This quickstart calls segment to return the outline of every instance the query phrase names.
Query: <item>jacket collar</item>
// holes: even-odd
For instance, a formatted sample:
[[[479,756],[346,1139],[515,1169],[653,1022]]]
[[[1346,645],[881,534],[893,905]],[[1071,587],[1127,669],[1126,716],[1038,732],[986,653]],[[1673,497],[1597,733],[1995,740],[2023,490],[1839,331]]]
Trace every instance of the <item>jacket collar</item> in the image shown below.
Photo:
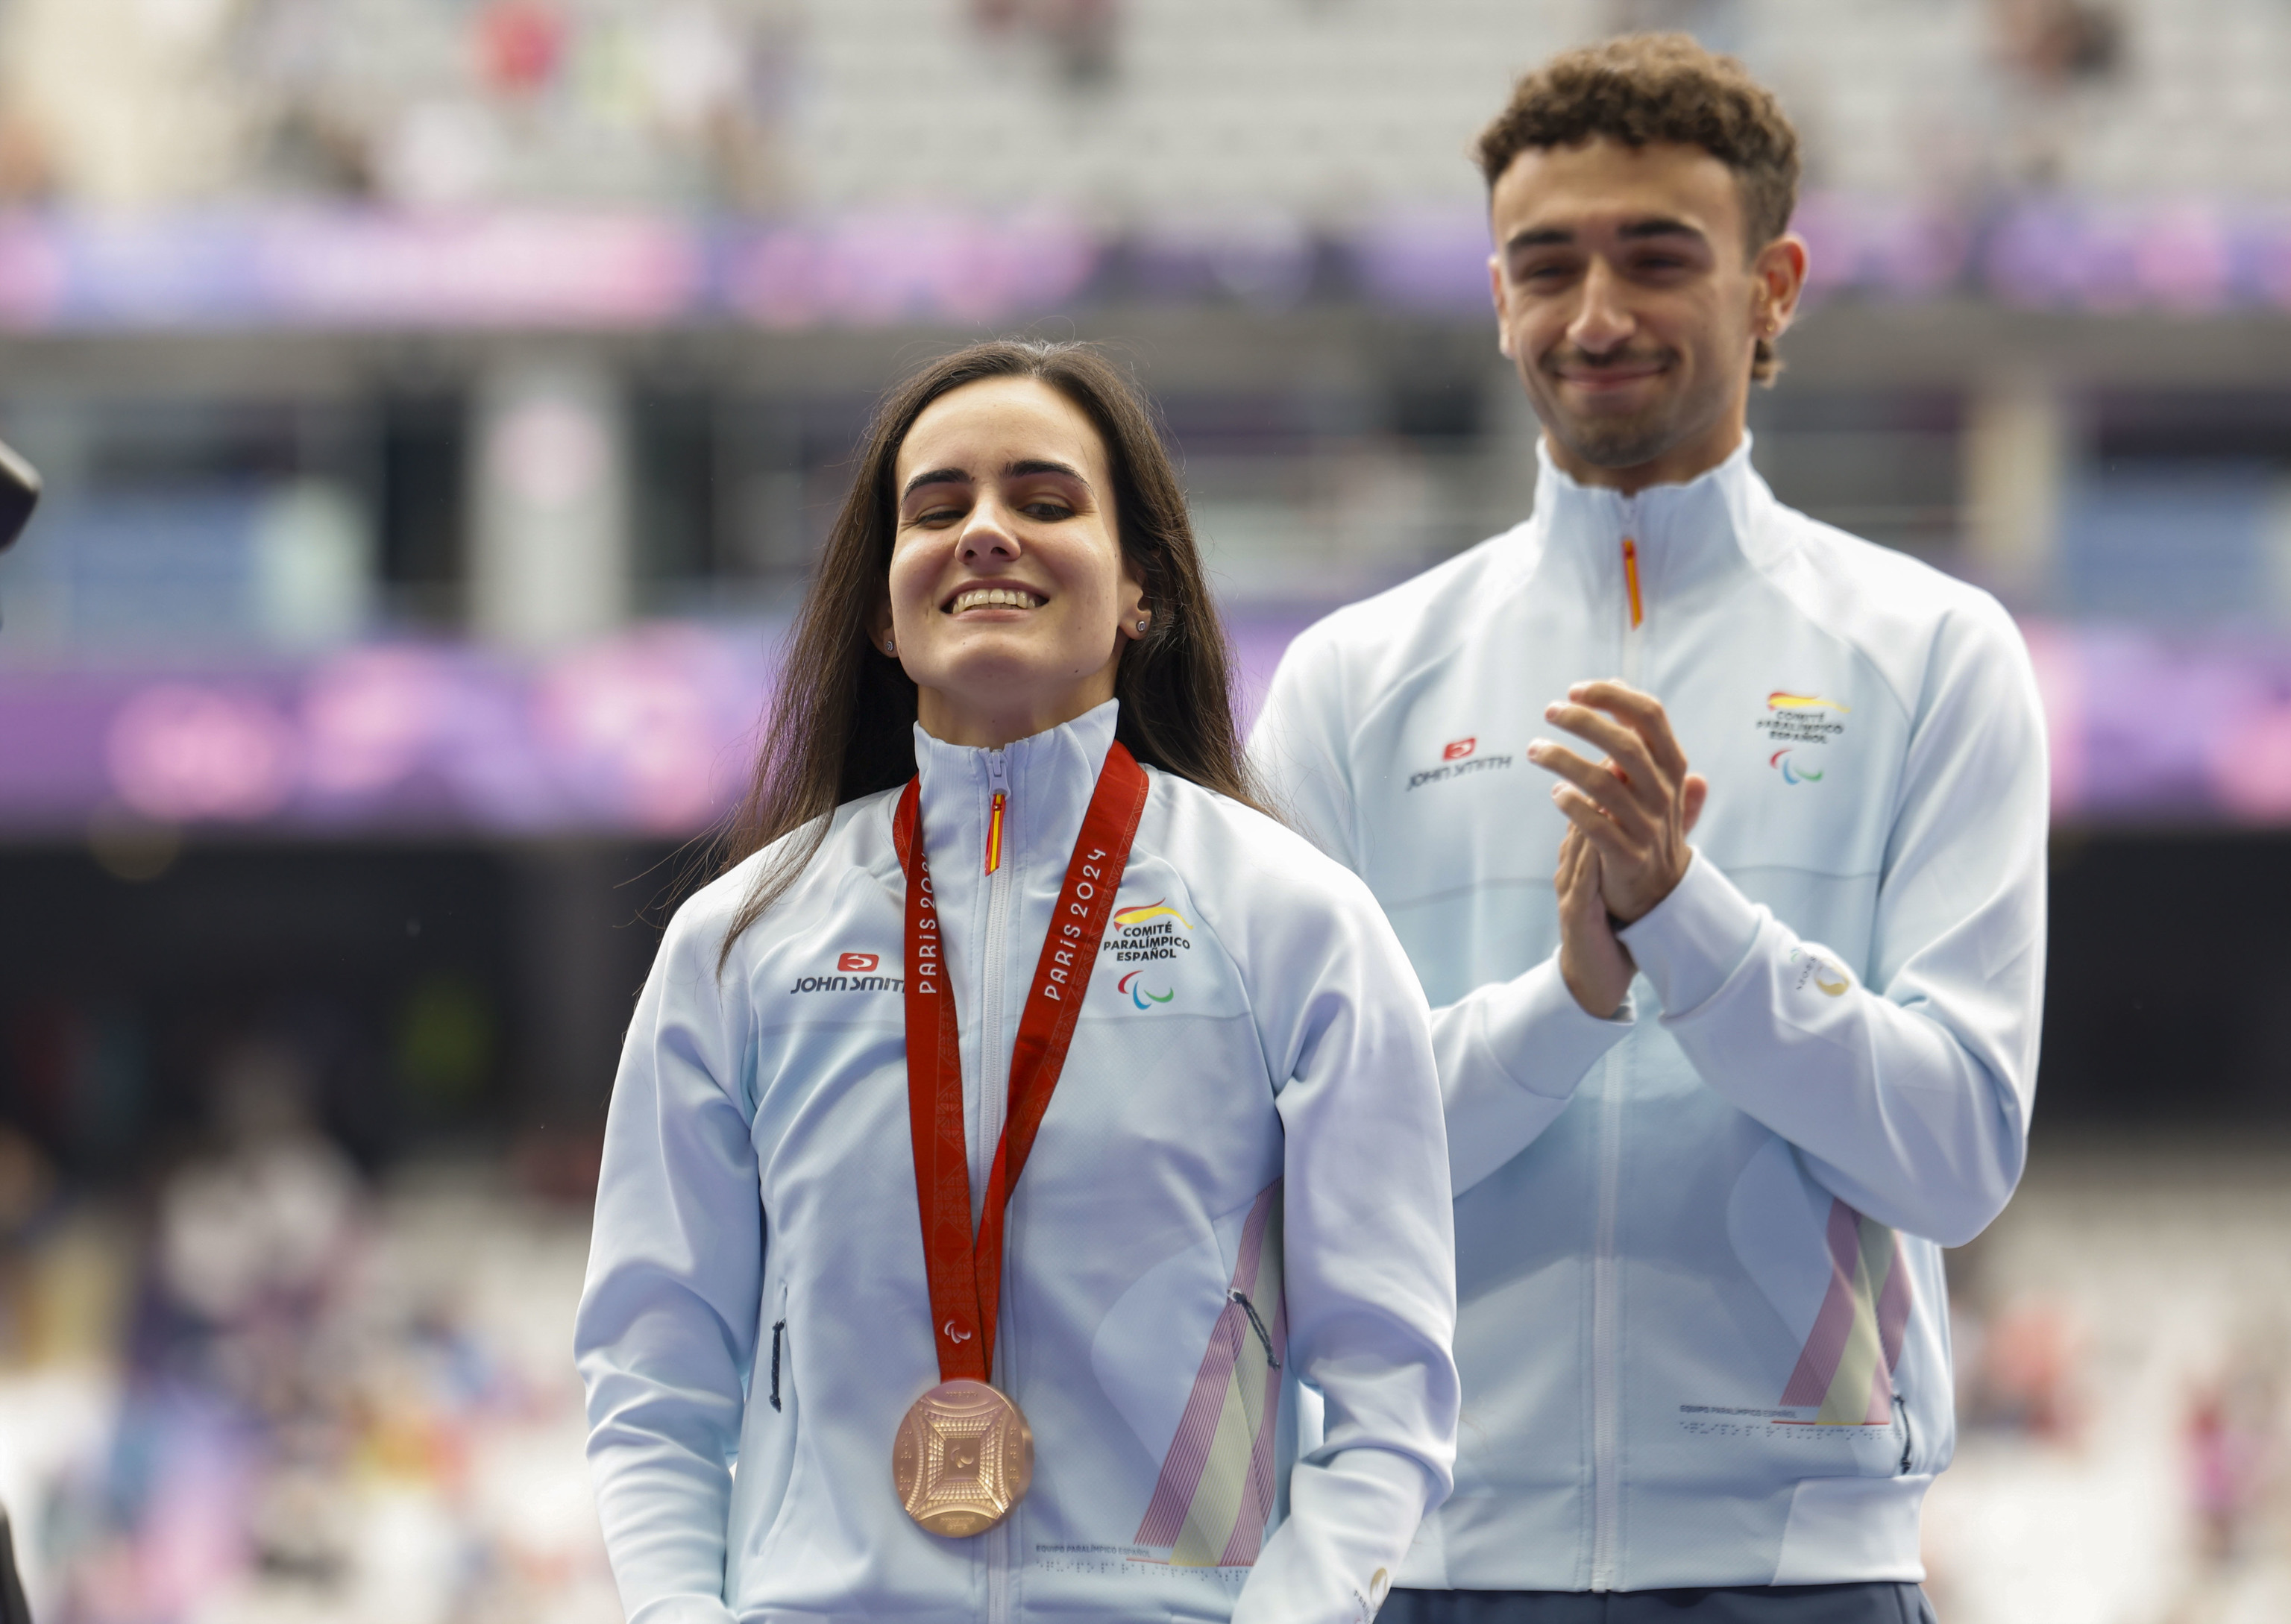
[[[1053,888],[1062,880],[1104,760],[1114,738],[1120,704],[1110,700],[1066,723],[995,750],[945,744],[927,734],[919,724],[913,729],[923,827],[936,889],[982,876],[993,794],[998,787],[1007,793],[1002,832],[1002,862],[1024,872],[1051,873]]]
[[[1651,599],[1676,591],[1744,559],[1759,562],[1766,528],[1761,521],[1774,498],[1751,464],[1752,439],[1747,430],[1740,446],[1721,463],[1687,483],[1651,486],[1628,497],[1611,489],[1583,485],[1555,466],[1545,438],[1537,440],[1538,471],[1533,525],[1540,562],[1589,577],[1588,584],[1622,588],[1621,542],[1628,536],[1635,545],[1642,590]]]

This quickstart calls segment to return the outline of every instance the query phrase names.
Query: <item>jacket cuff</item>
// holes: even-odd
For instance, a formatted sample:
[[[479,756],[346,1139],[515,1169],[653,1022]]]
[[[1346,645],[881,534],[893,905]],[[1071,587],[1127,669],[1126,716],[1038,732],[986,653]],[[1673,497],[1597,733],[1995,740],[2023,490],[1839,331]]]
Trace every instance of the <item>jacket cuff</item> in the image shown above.
[[[1759,929],[1759,912],[1710,862],[1695,852],[1681,881],[1663,901],[1618,935],[1655,990],[1667,1019],[1686,1015],[1715,995],[1748,956]]]
[[[1586,1011],[1565,985],[1555,953],[1490,996],[1483,1010],[1482,1039],[1503,1073],[1524,1090],[1554,1099],[1568,1099],[1586,1074],[1634,1026],[1635,1009],[1628,994],[1613,1016],[1603,1019]]]

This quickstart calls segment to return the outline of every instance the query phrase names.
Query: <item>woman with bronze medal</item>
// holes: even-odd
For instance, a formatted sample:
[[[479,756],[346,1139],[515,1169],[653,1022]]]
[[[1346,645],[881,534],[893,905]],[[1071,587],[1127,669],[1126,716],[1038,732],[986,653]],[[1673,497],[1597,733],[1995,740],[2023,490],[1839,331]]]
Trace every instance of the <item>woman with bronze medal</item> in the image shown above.
[[[1085,346],[995,342],[951,355],[891,391],[878,411],[795,631],[727,871],[677,912],[635,1015],[615,1088],[577,1337],[599,1508],[624,1607],[635,1620],[1365,1620],[1394,1582],[1422,1513],[1448,1492],[1457,1411],[1448,1162],[1424,999],[1365,888],[1251,804],[1227,697],[1227,662],[1175,472],[1135,390]],[[1300,1387],[1326,1418],[1299,1451]]]

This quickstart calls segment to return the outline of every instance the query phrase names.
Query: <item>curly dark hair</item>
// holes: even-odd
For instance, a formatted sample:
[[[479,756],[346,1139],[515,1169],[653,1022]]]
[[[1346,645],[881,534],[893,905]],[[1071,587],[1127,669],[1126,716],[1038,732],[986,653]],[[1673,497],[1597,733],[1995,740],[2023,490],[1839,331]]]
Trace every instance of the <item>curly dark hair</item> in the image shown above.
[[[1475,154],[1490,190],[1522,150],[1575,145],[1602,136],[1637,148],[1660,141],[1699,146],[1724,163],[1735,177],[1744,218],[1747,253],[1753,256],[1786,232],[1795,206],[1801,170],[1797,134],[1774,94],[1757,83],[1736,58],[1712,52],[1684,33],[1628,35],[1563,52],[1520,77],[1505,109],[1482,131]],[[1780,367],[1772,344],[1762,338],[1757,345],[1752,376],[1768,382]]]

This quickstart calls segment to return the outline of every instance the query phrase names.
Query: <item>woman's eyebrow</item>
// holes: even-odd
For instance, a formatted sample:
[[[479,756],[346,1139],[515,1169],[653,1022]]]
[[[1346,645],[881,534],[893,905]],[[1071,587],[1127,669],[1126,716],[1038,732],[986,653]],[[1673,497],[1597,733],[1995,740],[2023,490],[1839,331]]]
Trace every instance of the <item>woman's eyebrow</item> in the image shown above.
[[[1010,462],[1004,470],[1004,478],[1015,478],[1040,474],[1053,474],[1073,478],[1087,486],[1089,481],[1079,470],[1065,463],[1045,459],[1026,459]]]
[[[969,483],[970,476],[967,470],[953,466],[923,471],[912,477],[906,484],[902,492],[902,501],[921,487],[942,483]]]

